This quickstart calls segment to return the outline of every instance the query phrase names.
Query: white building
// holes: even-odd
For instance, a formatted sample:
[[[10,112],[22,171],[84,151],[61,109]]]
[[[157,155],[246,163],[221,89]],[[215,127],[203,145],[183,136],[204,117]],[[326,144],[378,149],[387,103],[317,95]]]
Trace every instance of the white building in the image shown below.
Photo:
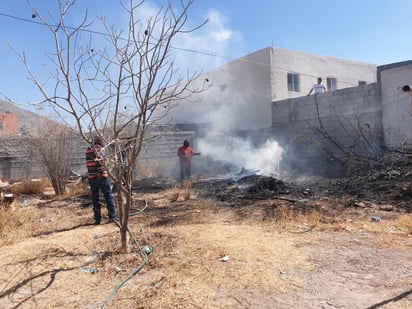
[[[171,123],[210,124],[218,130],[227,130],[238,129],[243,130],[267,128],[271,127],[272,120],[271,103],[275,101],[307,95],[318,77],[322,78],[329,91],[376,82],[376,65],[372,64],[276,48],[268,47],[230,62],[220,67],[205,73],[198,82],[202,83],[206,81],[212,85],[210,89],[201,94],[201,101],[193,104],[194,98],[190,103],[182,102],[171,111]]]

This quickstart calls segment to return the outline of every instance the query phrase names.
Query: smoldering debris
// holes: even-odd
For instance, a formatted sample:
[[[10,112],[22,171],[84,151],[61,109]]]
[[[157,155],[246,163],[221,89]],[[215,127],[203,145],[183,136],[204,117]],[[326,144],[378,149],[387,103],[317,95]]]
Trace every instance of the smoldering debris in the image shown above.
[[[260,172],[260,170],[255,170],[245,169],[243,166],[242,169],[237,173],[231,177],[231,180],[234,182],[236,182],[246,177],[251,176],[258,175]]]
[[[199,194],[208,197],[212,196],[217,199],[222,201],[229,202],[233,205],[240,205],[245,206],[254,200],[268,199],[269,198],[282,195],[288,195],[290,192],[290,187],[281,180],[271,177],[256,174],[252,174],[239,178],[234,181],[232,177],[224,179],[218,179],[199,182],[194,185]]]
[[[217,175],[208,178],[194,177],[190,187],[196,191],[196,197],[203,199],[215,199],[224,202],[233,207],[242,207],[250,205],[260,200],[271,199],[282,200],[303,205],[310,201],[320,203],[325,200],[333,200],[341,207],[349,207],[384,208],[388,211],[401,211],[412,212],[410,200],[412,193],[412,163],[403,164],[401,168],[394,166],[378,171],[371,170],[364,175],[337,179],[323,178],[307,178],[291,177],[287,180],[263,175],[257,170],[242,169],[236,173],[227,175]],[[179,185],[177,178],[168,179],[164,178],[152,178],[134,182],[135,192],[158,192],[178,187]]]

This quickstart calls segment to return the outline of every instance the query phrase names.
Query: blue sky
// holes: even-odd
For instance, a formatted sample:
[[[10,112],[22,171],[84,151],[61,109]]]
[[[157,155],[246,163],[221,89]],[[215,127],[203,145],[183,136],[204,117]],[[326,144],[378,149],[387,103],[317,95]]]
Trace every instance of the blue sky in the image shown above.
[[[189,25],[196,25],[208,17],[209,23],[200,30],[175,43],[175,47],[187,49],[191,51],[178,52],[176,56],[183,71],[187,69],[207,70],[263,48],[270,46],[382,65],[412,59],[412,41],[410,34],[412,23],[412,0],[406,0],[333,0],[329,1],[309,0],[256,0],[252,1],[238,0],[195,0],[189,15]],[[20,102],[30,102],[40,98],[39,94],[27,77],[27,72],[19,59],[10,49],[9,45],[26,54],[33,68],[39,67],[45,62],[44,52],[49,47],[45,30],[41,26],[18,19],[31,20],[32,11],[28,6],[26,0],[0,0],[0,54],[1,58],[0,81],[0,99],[7,97]],[[74,24],[87,6],[90,17],[104,15],[110,23],[123,20],[117,0],[77,0]],[[53,11],[55,0],[31,0],[32,5],[44,14],[46,9]],[[166,0],[148,0],[145,13],[146,15]],[[45,74],[41,78],[48,79]]]

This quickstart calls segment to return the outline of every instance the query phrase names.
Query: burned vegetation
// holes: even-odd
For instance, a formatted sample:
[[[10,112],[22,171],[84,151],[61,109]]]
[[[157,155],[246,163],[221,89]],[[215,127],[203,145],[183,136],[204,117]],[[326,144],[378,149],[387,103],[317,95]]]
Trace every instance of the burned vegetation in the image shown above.
[[[284,180],[273,177],[261,175],[252,171],[242,171],[227,177],[212,177],[194,180],[190,185],[192,189],[196,191],[199,198],[208,199],[214,199],[229,206],[243,208],[260,201],[279,200],[284,201],[290,204],[309,205],[324,200],[332,201],[344,207],[369,207],[400,212],[411,212],[410,198],[412,197],[412,163],[407,160],[400,160],[395,163],[374,168],[366,167],[358,169],[356,175],[337,179],[319,178],[291,178]],[[177,185],[173,179],[165,179],[153,178],[136,181],[135,185],[137,191],[146,192],[156,192],[169,189]]]

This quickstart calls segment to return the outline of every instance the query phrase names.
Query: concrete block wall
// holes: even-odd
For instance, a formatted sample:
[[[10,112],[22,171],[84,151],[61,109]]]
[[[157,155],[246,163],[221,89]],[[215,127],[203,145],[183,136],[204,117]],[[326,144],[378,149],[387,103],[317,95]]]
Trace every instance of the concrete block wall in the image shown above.
[[[374,157],[378,156],[383,137],[381,119],[382,119],[378,85],[374,83],[357,87],[347,88],[326,93],[272,102],[272,131],[275,138],[290,151],[288,157],[290,165],[299,168],[308,168],[318,171],[329,168],[325,163],[332,157],[325,152],[328,151],[338,158],[342,158],[344,154],[338,145],[362,155]],[[331,139],[338,143],[333,143]]]
[[[137,163],[135,176],[151,176],[155,177],[162,176],[178,176],[178,171],[179,167],[178,163],[177,151],[178,147],[182,146],[185,139],[189,140],[192,146],[196,150],[196,146],[195,142],[198,134],[196,131],[173,131],[171,132],[164,132],[156,138],[150,139],[145,143]]]
[[[155,177],[164,176],[178,176],[178,158],[176,154],[178,148],[183,144],[183,140],[188,139],[196,148],[196,138],[198,134],[196,131],[173,131],[169,132],[162,132],[158,137],[148,140],[144,146],[136,166],[135,176]],[[0,178],[11,180],[45,177],[39,157],[35,157],[33,150],[26,142],[24,137],[17,136],[17,137],[1,137],[2,150],[0,152]],[[70,141],[72,152],[71,158],[73,171],[80,174],[86,174],[87,172],[84,159],[85,151],[87,147],[81,139],[75,137]],[[197,171],[195,166],[194,171]]]
[[[178,170],[178,165],[177,148],[183,144],[183,140],[187,139],[195,142],[197,133],[191,130],[179,131],[171,130],[158,133],[156,137],[148,137],[142,149],[135,168],[134,177],[153,177],[177,175]],[[82,140],[78,139],[77,144],[77,152],[73,158],[73,171],[80,174],[86,174],[87,172],[84,159],[84,154],[87,147]],[[106,154],[110,155],[109,149]],[[147,134],[153,136],[153,133]]]
[[[0,142],[2,146],[0,153],[0,178],[8,180],[12,179],[12,180],[28,178],[34,178],[41,177],[43,173],[41,166],[37,164],[38,158],[34,156],[31,148],[22,137],[18,136],[1,137]]]
[[[343,156],[341,150],[318,132],[321,128],[340,144],[351,149],[355,152],[371,156],[377,156],[383,140],[382,123],[382,111],[378,84],[374,83],[352,88],[347,88],[326,93],[273,102],[271,106],[272,114],[272,127],[262,130],[250,130],[244,133],[252,137],[257,144],[266,140],[268,136],[278,141],[286,150],[285,156],[288,160],[284,166],[295,166],[309,172],[319,172],[330,170],[325,150],[333,152],[336,157]],[[196,140],[202,136],[202,130],[193,129],[187,128],[170,128],[160,133],[156,138],[148,139],[143,148],[136,167],[136,177],[178,176],[178,158],[176,154],[177,148],[182,145],[183,139],[188,139],[196,150]],[[42,174],[41,167],[37,164],[24,143],[24,138],[18,137],[1,143],[6,146],[0,153],[0,177],[16,179],[28,177],[38,177]],[[85,172],[84,157],[85,147],[80,140],[76,147],[78,154],[73,156],[75,166],[74,171],[81,173]],[[206,158],[201,157],[193,167],[193,172],[199,174],[208,168]]]

